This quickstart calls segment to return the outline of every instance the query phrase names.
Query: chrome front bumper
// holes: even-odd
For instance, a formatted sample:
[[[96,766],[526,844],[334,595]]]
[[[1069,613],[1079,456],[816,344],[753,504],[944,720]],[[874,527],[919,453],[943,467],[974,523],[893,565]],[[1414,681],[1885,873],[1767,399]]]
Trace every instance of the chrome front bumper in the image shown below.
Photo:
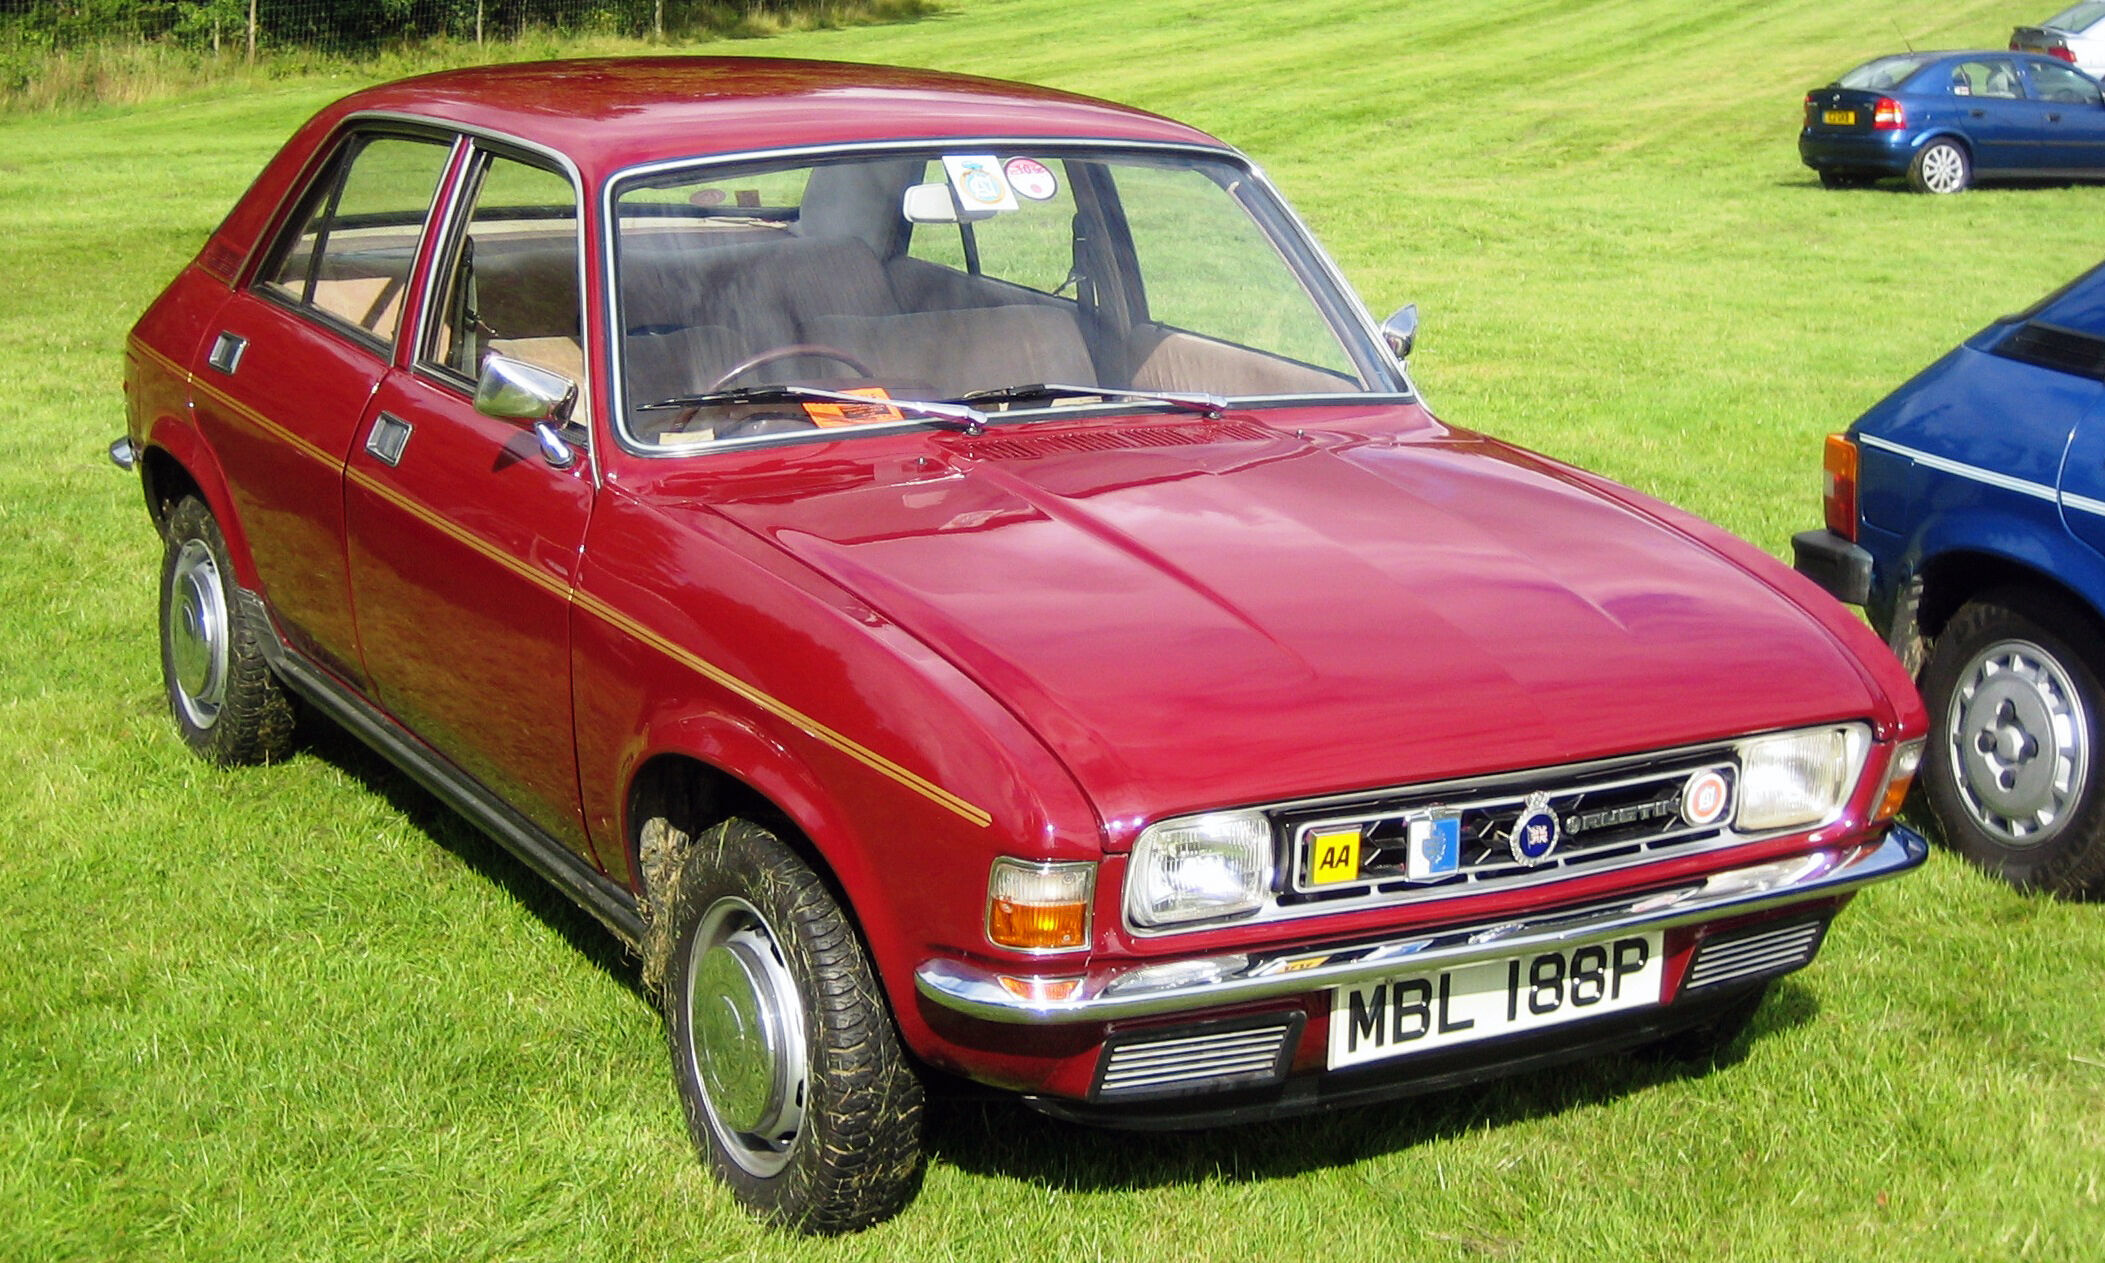
[[[918,990],[934,1004],[976,1018],[1003,1023],[1040,1024],[1080,1023],[1187,1012],[1374,981],[1403,972],[1438,968],[1644,930],[1661,929],[1767,911],[1845,894],[1916,868],[1926,860],[1929,846],[1919,834],[1894,823],[1883,839],[1714,874],[1698,882],[1608,903],[1438,931],[1428,935],[1335,947],[1196,957],[1092,971],[1073,984],[1013,976],[944,958],[927,961],[915,971]]]

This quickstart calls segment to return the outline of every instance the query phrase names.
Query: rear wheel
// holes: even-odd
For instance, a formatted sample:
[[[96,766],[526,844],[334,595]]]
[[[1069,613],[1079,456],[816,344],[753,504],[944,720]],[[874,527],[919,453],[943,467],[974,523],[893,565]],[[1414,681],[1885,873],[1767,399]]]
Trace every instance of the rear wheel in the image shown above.
[[[2021,889],[2076,895],[2098,887],[2105,878],[2105,794],[2101,794],[2098,744],[2101,704],[2097,670],[2086,647],[2097,644],[2099,635],[2087,613],[2052,593],[2004,588],[1963,605],[1938,636],[1923,682],[1935,730],[1923,766],[1925,791],[1951,845],[1970,860]]]
[[[1908,169],[1909,183],[1919,192],[1934,194],[1953,194],[1964,190],[1971,181],[1970,160],[1965,150],[1956,142],[1949,140],[1934,140],[1917,152]]]
[[[254,612],[237,600],[232,569],[221,528],[202,499],[190,495],[179,501],[166,519],[164,562],[162,571],[160,635],[164,685],[171,711],[183,740],[202,757],[223,765],[265,762],[284,756],[290,750],[295,718],[292,702],[263,659],[263,638],[273,633]]]
[[[896,1039],[885,1000],[854,929],[822,880],[767,828],[736,818],[697,838],[671,869],[660,931],[667,937],[664,1001],[673,1069],[692,1137],[705,1161],[746,1207],[763,1218],[810,1233],[852,1232],[892,1216],[913,1196],[921,1175],[922,1087]]]
[[[1819,180],[1825,189],[1849,189],[1862,187],[1870,183],[1870,178],[1858,174],[1824,170],[1819,172]]]

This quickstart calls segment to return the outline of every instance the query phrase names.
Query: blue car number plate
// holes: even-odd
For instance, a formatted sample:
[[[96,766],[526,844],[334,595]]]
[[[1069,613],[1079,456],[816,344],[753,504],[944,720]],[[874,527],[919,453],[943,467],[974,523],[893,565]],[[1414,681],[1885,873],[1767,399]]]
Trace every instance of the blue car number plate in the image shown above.
[[[1473,962],[1442,970],[1400,974],[1333,992],[1328,1049],[1328,1068],[1340,1069],[1491,1038],[1543,1029],[1611,1012],[1658,1004],[1663,986],[1662,934],[1654,931],[1559,948]]]

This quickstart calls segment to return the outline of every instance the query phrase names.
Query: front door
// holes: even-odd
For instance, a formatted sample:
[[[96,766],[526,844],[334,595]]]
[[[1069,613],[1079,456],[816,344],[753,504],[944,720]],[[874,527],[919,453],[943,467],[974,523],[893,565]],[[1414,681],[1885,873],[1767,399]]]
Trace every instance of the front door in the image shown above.
[[[537,362],[575,380],[581,378],[578,221],[576,195],[567,177],[526,157],[478,149],[465,170],[457,223],[433,266],[437,276],[411,364],[384,379],[347,466],[346,500],[351,582],[363,661],[380,703],[428,744],[572,850],[588,854],[579,808],[571,706],[570,651],[571,595],[594,493],[589,457],[563,469],[545,457],[531,428],[476,412],[471,399],[483,355],[495,352]]]

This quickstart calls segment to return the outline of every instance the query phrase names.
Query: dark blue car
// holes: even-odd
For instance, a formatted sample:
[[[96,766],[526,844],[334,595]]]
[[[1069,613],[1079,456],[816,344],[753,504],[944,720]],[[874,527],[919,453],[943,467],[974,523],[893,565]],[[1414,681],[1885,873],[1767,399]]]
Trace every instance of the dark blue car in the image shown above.
[[[2099,743],[2105,669],[2105,264],[2026,310],[1981,330],[1826,442],[1826,528],[1795,537],[1797,567],[1843,601],[1860,604],[1922,686],[1933,726],[1920,782],[1951,846],[2021,888],[2105,895],[2105,753]]]
[[[1878,58],[1805,95],[1799,154],[1829,188],[1861,184],[1880,177],[1905,176],[1918,192],[1959,193],[1978,178],[2105,178],[2105,104],[2097,82],[2061,61],[2038,55],[2001,51],[1907,53]]]

